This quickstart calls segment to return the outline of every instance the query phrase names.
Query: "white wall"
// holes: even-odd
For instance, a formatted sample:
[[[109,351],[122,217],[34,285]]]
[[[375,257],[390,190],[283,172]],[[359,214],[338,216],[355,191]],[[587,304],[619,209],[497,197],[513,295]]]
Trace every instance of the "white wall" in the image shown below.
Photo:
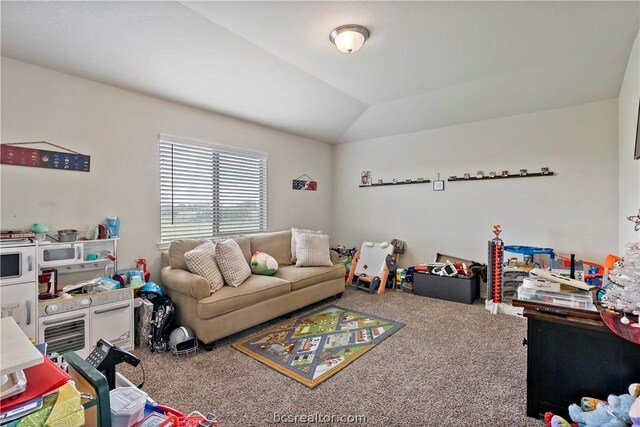
[[[479,122],[334,146],[334,235],[342,238],[342,243],[359,247],[362,241],[383,241],[397,238],[407,241],[408,253],[401,258],[401,266],[432,260],[437,252],[487,262],[487,240],[493,239],[492,224],[501,224],[504,230],[501,236],[506,244],[553,247],[560,253],[572,252],[587,260],[600,261],[617,248],[617,101],[613,99],[561,109]],[[445,192],[433,192],[430,184],[358,188],[360,170],[372,170],[373,181],[422,177],[434,180],[439,171],[445,181],[449,175],[462,176],[465,172],[509,170],[513,173],[524,167],[533,172],[545,165],[558,176],[474,182],[445,182]]]
[[[635,232],[633,224],[628,221],[627,217],[638,214],[640,207],[640,160],[633,160],[636,137],[638,114],[638,106],[640,99],[640,32],[638,33],[632,49],[618,100],[618,112],[619,138],[618,157],[619,173],[618,177],[619,193],[619,224],[618,253],[623,254],[626,243],[640,240],[640,232]]]
[[[159,229],[158,133],[238,147],[269,153],[268,168],[268,230],[286,229],[293,226],[330,231],[331,197],[331,146],[277,131],[27,64],[2,57],[2,118],[1,141],[5,143],[24,141],[46,141],[67,147],[91,156],[91,173],[84,173],[2,165],[0,169],[1,194],[0,225],[1,229],[24,228],[35,222],[45,223],[53,231],[65,228],[75,228],[81,231],[94,227],[108,216],[120,216],[122,222],[119,249],[119,267],[132,267],[135,258],[146,257],[151,264],[152,273],[157,273],[159,265]],[[292,191],[292,180],[305,173],[318,180],[318,191]]]

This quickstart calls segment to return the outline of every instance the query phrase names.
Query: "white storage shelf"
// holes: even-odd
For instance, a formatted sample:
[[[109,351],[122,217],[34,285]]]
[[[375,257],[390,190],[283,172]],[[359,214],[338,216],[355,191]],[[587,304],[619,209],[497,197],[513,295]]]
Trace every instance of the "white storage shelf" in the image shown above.
[[[39,243],[40,246],[45,246],[53,247],[57,245],[64,245],[72,243],[76,245],[82,245],[83,249],[83,257],[85,260],[88,254],[97,254],[99,259],[87,261],[71,260],[68,262],[50,267],[55,268],[59,274],[75,273],[103,269],[107,266],[113,266],[113,274],[117,268],[117,246],[118,237],[113,239],[85,240],[70,242],[49,242]],[[109,254],[116,259],[114,262],[108,258]],[[39,265],[40,270],[49,268],[45,266]]]

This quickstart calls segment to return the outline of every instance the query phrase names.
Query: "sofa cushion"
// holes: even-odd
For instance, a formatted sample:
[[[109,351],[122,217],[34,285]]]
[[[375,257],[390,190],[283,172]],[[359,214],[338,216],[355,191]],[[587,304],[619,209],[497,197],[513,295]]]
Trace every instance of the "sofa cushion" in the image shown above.
[[[225,286],[210,296],[202,299],[198,302],[197,311],[198,317],[202,319],[208,319],[243,308],[249,307],[260,302],[289,293],[291,289],[291,285],[285,280],[271,276],[251,275],[241,286],[236,288]]]
[[[169,265],[173,268],[188,270],[188,268],[184,259],[184,254],[189,251],[194,249],[201,244],[209,240],[216,242],[227,239],[225,236],[220,238],[206,239],[183,239],[175,240],[171,243],[168,251]],[[249,236],[236,236],[230,238],[238,243],[247,262],[250,263],[251,257],[251,249]]]
[[[209,285],[211,294],[224,286],[224,280],[215,259],[216,248],[216,244],[210,241],[206,241],[194,249],[185,253],[184,257],[188,268],[191,272],[199,275],[205,278]]]
[[[291,230],[285,230],[285,231],[255,234],[249,236],[251,243],[251,253],[262,252],[267,253],[273,257],[277,261],[280,266],[289,265],[291,264],[291,251],[290,247],[291,239]]]
[[[230,238],[238,244],[247,263],[247,265],[250,264],[252,255],[250,237],[242,235],[244,236],[236,236]],[[223,240],[222,238],[217,241]]]
[[[242,284],[251,274],[251,270],[245,258],[239,245],[232,239],[222,240],[216,243],[216,255],[215,259],[227,285],[236,287]]]
[[[291,288],[292,292],[301,289],[334,279],[344,279],[345,275],[345,267],[341,264],[337,264],[330,267],[312,267],[298,268],[294,265],[281,267],[274,276],[286,280],[291,283]]]
[[[170,245],[168,253],[169,257],[169,265],[175,269],[180,269],[189,271],[184,258],[184,254],[194,249],[203,243],[207,241],[207,239],[182,239],[180,240],[174,240]]]
[[[297,238],[300,234],[304,233],[315,234],[321,234],[321,231],[301,229],[296,228],[292,227],[291,230],[291,248],[290,246],[291,254],[291,264],[295,264],[297,260],[296,251],[297,242]]]
[[[330,258],[329,237],[328,235],[323,235],[303,233],[296,238],[296,253],[297,257],[296,266],[299,267],[326,266],[331,266],[333,265]]]

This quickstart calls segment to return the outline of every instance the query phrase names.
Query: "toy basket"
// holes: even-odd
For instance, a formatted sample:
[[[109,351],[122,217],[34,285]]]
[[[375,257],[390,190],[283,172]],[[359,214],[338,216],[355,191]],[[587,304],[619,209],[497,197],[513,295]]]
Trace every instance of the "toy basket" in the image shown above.
[[[193,413],[185,416],[181,416],[173,414],[166,414],[169,416],[166,420],[159,424],[159,427],[188,427],[211,426],[217,426],[218,422],[214,419],[208,419],[198,412]]]

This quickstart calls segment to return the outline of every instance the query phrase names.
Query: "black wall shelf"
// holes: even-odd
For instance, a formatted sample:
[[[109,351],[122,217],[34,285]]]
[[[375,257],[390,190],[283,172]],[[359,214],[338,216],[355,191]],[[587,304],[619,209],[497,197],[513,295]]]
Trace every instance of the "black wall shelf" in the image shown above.
[[[412,180],[411,182],[401,181],[395,182],[397,183],[389,182],[377,183],[373,183],[370,185],[360,185],[358,186],[362,188],[369,187],[392,186],[406,185],[415,184],[422,184],[429,183],[432,181],[430,180],[424,180],[420,181]]]
[[[466,179],[458,177],[458,178],[453,180],[450,178],[447,180],[450,182],[455,182],[478,181],[489,181],[501,179],[519,178],[540,177],[553,176],[555,172],[549,172],[545,174],[539,173],[528,173],[525,175],[515,174],[511,174],[507,176],[501,176],[497,175],[493,177],[486,176],[482,178],[472,177]]]

